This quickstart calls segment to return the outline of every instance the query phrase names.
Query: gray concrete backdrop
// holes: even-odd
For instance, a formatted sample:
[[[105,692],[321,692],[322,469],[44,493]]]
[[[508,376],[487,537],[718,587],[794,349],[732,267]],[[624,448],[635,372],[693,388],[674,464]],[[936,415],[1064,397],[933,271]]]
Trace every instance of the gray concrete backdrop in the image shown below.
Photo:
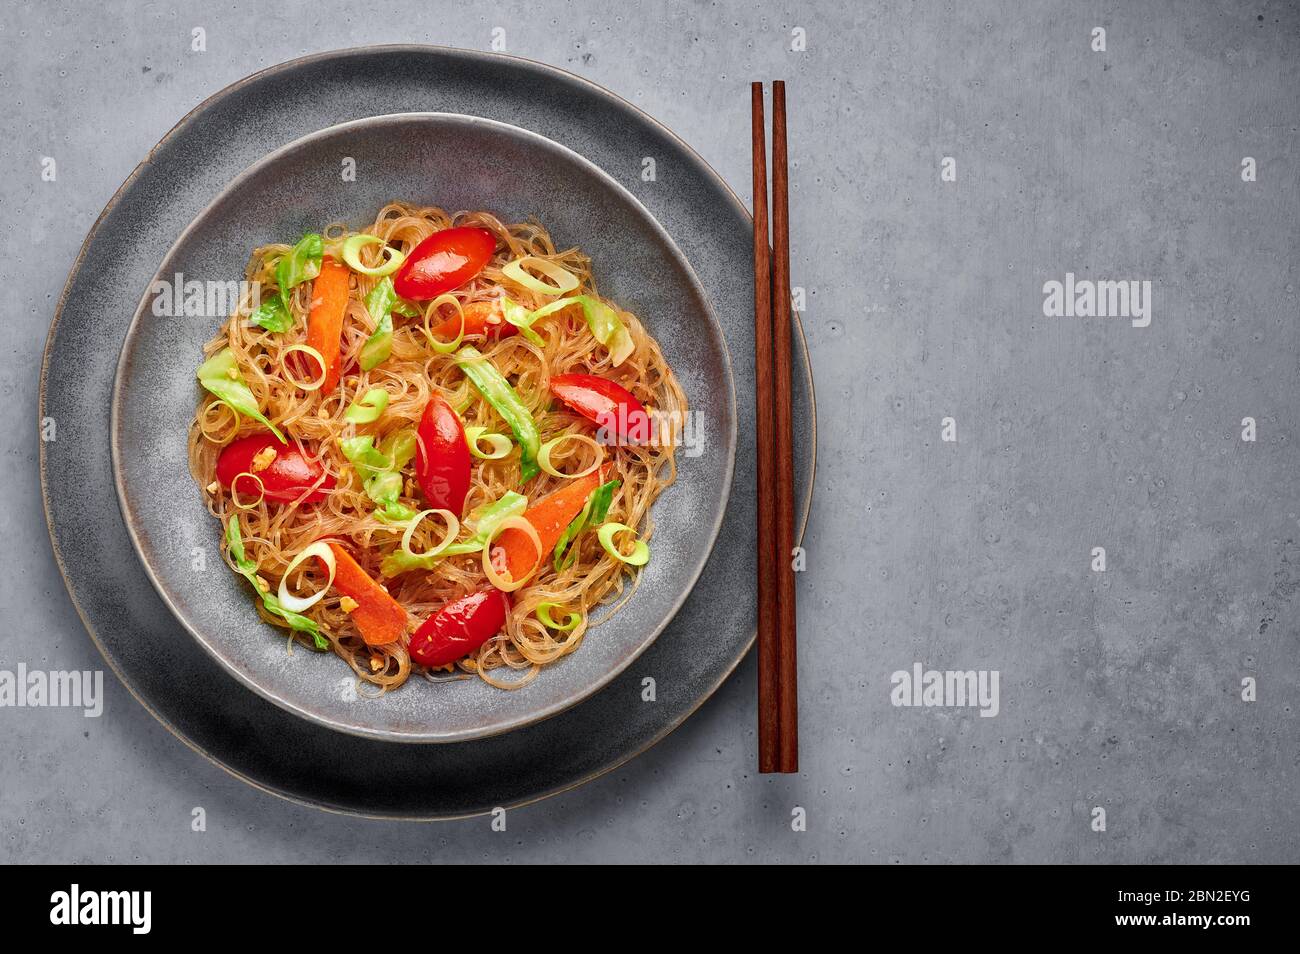
[[[793,282],[804,289],[821,416],[820,467],[801,589],[803,773],[790,779],[755,775],[753,660],[672,737],[607,778],[511,815],[507,835],[490,832],[487,820],[419,825],[349,819],[295,806],[245,786],[175,741],[108,675],[106,714],[96,721],[69,710],[0,709],[0,859],[79,861],[533,861],[1272,862],[1300,860],[1296,598],[1300,587],[1296,285],[1300,14],[1286,3],[672,3],[226,3],[7,3],[0,15],[0,243],[0,446],[6,466],[0,532],[6,546],[0,668],[95,669],[101,662],[67,598],[48,546],[38,488],[35,406],[40,355],[57,296],[82,238],[113,191],[169,127],[203,98],[256,69],[309,52],[371,43],[426,42],[486,50],[493,26],[505,26],[510,51],[568,69],[616,91],[673,128],[748,199],[748,81],[786,77],[792,112]],[[1000,671],[1000,714],[891,706],[890,674],[913,665]],[[1153,322],[1043,317],[1043,283],[1066,276],[1152,281]],[[40,156],[57,157],[58,183],[40,181]],[[189,52],[193,26],[207,29],[207,53]],[[190,832],[192,807],[207,809],[207,833]],[[791,807],[807,808],[807,832],[791,831]],[[957,182],[940,182],[942,157],[956,158]],[[941,418],[955,418],[958,441],[940,440]],[[1106,572],[1089,569],[1095,546],[1106,547]],[[1259,422],[1256,442],[1240,439],[1245,416]],[[1106,51],[1090,50],[1092,28],[1106,28]],[[792,28],[806,29],[807,51],[791,51]],[[1258,680],[1258,701],[1241,700],[1245,677]],[[1257,160],[1257,182],[1241,180],[1245,156]],[[1106,831],[1091,830],[1095,807],[1106,809]]]

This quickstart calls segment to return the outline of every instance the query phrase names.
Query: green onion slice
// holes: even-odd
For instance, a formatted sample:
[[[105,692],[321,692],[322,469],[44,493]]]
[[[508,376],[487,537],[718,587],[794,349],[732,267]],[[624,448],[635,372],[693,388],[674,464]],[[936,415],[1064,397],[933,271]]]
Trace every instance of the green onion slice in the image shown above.
[[[455,355],[457,365],[510,427],[521,450],[521,479],[527,481],[538,473],[537,455],[540,447],[540,435],[535,421],[514,390],[497,368],[472,346],[463,346]]]
[[[455,514],[445,509],[426,509],[415,514],[408,524],[401,540],[401,550],[412,558],[425,559],[436,556],[450,546],[459,532],[460,522]],[[442,517],[446,524],[446,530],[441,540],[429,550],[421,552],[414,552],[410,546],[413,533],[424,518],[432,513]]]
[[[303,282],[314,279],[319,274],[323,257],[324,245],[321,235],[314,233],[308,233],[287,253],[279,261],[276,268],[276,276],[281,295],[286,298],[292,289]]]
[[[288,443],[283,435],[260,410],[252,392],[239,370],[236,357],[232,349],[226,347],[202,363],[197,370],[196,375],[201,385],[235,412],[265,424],[282,444]]]
[[[597,537],[603,549],[612,557],[626,564],[636,567],[643,566],[648,562],[650,555],[649,548],[645,542],[637,539],[631,553],[626,555],[622,553],[616,545],[613,538],[617,533],[626,532],[636,536],[636,530],[624,524],[615,522],[609,522],[601,526],[597,531]]]
[[[336,557],[326,542],[317,540],[296,555],[281,578],[277,596],[281,606],[293,612],[301,612],[308,609],[324,597],[334,581],[336,570]],[[324,586],[313,595],[303,598],[293,596],[288,590],[288,579],[292,572],[305,560],[313,556],[319,557],[326,565],[328,570],[328,578]]]
[[[582,618],[578,612],[569,612],[564,623],[557,623],[552,616],[552,610],[560,608],[560,604],[552,602],[542,602],[536,607],[535,616],[548,628],[561,632],[569,632],[575,629],[580,623]]]
[[[243,543],[239,518],[236,513],[228,522],[226,535],[228,550],[238,572],[247,579],[261,598],[267,611],[281,618],[294,630],[310,633],[313,637],[314,648],[323,651],[330,649],[330,641],[321,634],[316,623],[308,617],[284,607],[275,594],[261,588],[257,581],[257,563],[246,556]]]
[[[601,465],[604,455],[604,451],[600,444],[588,435],[577,433],[566,433],[550,440],[541,446],[537,459],[540,469],[549,475],[562,478],[577,478],[584,477],[594,472]],[[558,445],[570,440],[589,445],[594,451],[593,462],[585,469],[579,472],[570,474],[564,473],[555,468],[551,462],[551,454]]]
[[[265,498],[265,486],[263,480],[256,474],[249,471],[244,471],[234,476],[231,482],[231,497],[233,505],[239,510],[250,510],[258,507]],[[256,483],[258,490],[258,497],[248,504],[241,501],[238,490],[240,479],[247,477]]]
[[[405,259],[404,253],[387,244],[386,240],[369,234],[356,234],[347,238],[343,243],[342,256],[345,263],[353,270],[364,275],[376,277],[388,276],[397,270]],[[382,254],[383,260],[381,265],[374,267],[365,266],[361,261],[360,254],[362,247],[378,244],[383,246]]]
[[[597,298],[586,295],[577,295],[554,300],[529,313],[517,305],[513,306],[519,310],[512,313],[508,299],[503,307],[506,320],[520,328],[523,333],[537,344],[545,343],[532,329],[532,325],[538,320],[576,304],[582,307],[585,319],[593,335],[610,353],[612,364],[617,367],[631,355],[636,348],[630,334],[615,310]]]
[[[537,293],[550,296],[560,295],[573,290],[579,286],[578,278],[559,265],[547,259],[534,256],[525,256],[509,263],[502,268],[502,273],[516,283]],[[554,284],[549,284],[538,279],[525,270],[525,266],[529,267],[551,279]]]
[[[489,583],[498,589],[508,593],[522,588],[541,566],[545,556],[538,531],[527,518],[521,515],[507,517],[497,524],[492,533],[488,535],[483,544],[481,561],[483,572]],[[530,569],[517,580],[508,578],[497,570],[491,560],[492,544],[497,535],[507,529],[518,529],[526,535],[536,550],[535,562]]]
[[[482,460],[497,460],[506,457],[510,452],[513,446],[512,442],[504,435],[496,433],[489,433],[485,427],[474,426],[465,428],[466,441],[472,455]],[[491,452],[483,452],[479,447],[480,442],[486,442],[491,447]]]
[[[378,420],[389,403],[390,397],[389,393],[384,388],[374,388],[369,390],[352,404],[344,414],[345,420],[358,424],[367,424]]]
[[[528,498],[510,490],[497,501],[475,509],[466,520],[465,525],[472,527],[475,533],[469,540],[450,544],[431,556],[417,556],[398,549],[384,558],[381,565],[381,572],[384,577],[392,577],[414,569],[433,570],[438,561],[449,556],[479,553],[487,540],[491,536],[502,521],[512,516],[520,516],[527,510]]]
[[[444,355],[452,354],[462,344],[465,334],[465,318],[463,307],[460,302],[453,294],[443,294],[432,300],[425,309],[423,329],[432,349],[439,354]],[[451,304],[455,306],[460,319],[460,327],[455,339],[449,342],[440,342],[434,337],[430,325],[431,317],[438,314],[440,307],[445,304]]]
[[[303,391],[312,392],[320,389],[324,382],[327,372],[324,356],[316,348],[300,342],[286,347],[281,353],[281,370],[285,379],[293,385]],[[288,365],[287,358],[291,353],[303,353],[312,358],[320,369],[319,375],[314,379],[304,382],[295,378]]]

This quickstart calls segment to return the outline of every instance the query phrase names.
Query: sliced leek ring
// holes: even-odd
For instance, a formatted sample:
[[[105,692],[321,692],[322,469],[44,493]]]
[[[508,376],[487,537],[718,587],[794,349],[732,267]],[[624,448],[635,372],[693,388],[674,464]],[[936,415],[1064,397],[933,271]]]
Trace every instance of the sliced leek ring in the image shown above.
[[[580,478],[588,475],[596,471],[603,461],[604,451],[599,443],[587,435],[579,433],[566,433],[548,441],[541,446],[537,458],[538,465],[542,471],[552,476],[563,478]],[[591,446],[596,453],[592,463],[585,469],[579,472],[570,474],[564,473],[555,468],[551,461],[551,454],[557,446],[567,440],[574,440]]]
[[[393,274],[402,264],[407,256],[399,250],[387,244],[386,240],[369,234],[355,234],[346,239],[343,244],[342,257],[349,268],[361,274],[374,277],[381,277]],[[383,245],[383,262],[378,266],[373,267],[365,266],[360,259],[360,252],[363,247],[376,244]]]
[[[582,622],[582,615],[576,612],[569,612],[563,623],[556,622],[552,616],[551,610],[560,608],[560,604],[552,602],[542,602],[536,607],[535,614],[538,620],[550,629],[560,632],[571,632]]]
[[[423,330],[433,350],[440,355],[449,355],[458,349],[463,341],[465,334],[465,316],[463,307],[459,299],[450,294],[444,294],[435,298],[426,306],[423,319]],[[432,316],[439,314],[439,310],[444,303],[454,305],[460,318],[460,326],[456,337],[450,342],[440,342],[433,334],[430,324]]]
[[[336,570],[336,558],[326,541],[316,541],[301,551],[289,565],[281,579],[277,595],[282,606],[292,612],[301,613],[313,606],[324,597],[334,582]],[[305,560],[313,556],[319,557],[326,565],[328,570],[328,578],[324,586],[316,593],[308,597],[297,597],[288,592],[288,580],[294,570]]]
[[[309,392],[320,390],[328,374],[325,360],[320,351],[313,347],[301,343],[288,346],[281,354],[281,369],[286,380],[291,384],[301,390]],[[287,356],[296,352],[305,353],[315,360],[320,370],[319,376],[315,379],[305,383],[295,378],[288,367]]]
[[[492,585],[503,592],[512,592],[524,586],[546,557],[537,529],[524,516],[511,516],[502,521],[488,537],[484,544],[482,552],[482,564],[485,575]],[[491,552],[493,544],[497,537],[507,529],[517,529],[525,533],[537,552],[537,559],[531,569],[517,580],[508,579],[492,565]]]
[[[512,441],[503,434],[487,432],[486,427],[474,426],[465,428],[466,442],[472,455],[483,460],[498,460],[507,456],[513,447]],[[491,448],[490,452],[484,452],[479,447],[480,442],[486,443]]]
[[[232,502],[237,509],[244,510],[249,510],[257,507],[265,499],[265,485],[261,478],[250,471],[242,471],[232,479],[230,488],[231,492]],[[240,479],[246,477],[253,479],[258,485],[259,493],[256,500],[247,504],[241,503],[237,489]]]
[[[612,557],[628,565],[635,567],[643,566],[648,562],[650,555],[649,548],[644,541],[637,539],[631,553],[623,554],[614,541],[614,536],[621,532],[626,532],[636,536],[636,530],[624,524],[615,522],[608,522],[601,526],[597,532],[598,539],[603,549]]]
[[[502,273],[518,284],[536,293],[551,296],[562,295],[579,287],[579,279],[561,266],[549,260],[535,256],[524,256],[509,263],[502,268]],[[549,284],[540,280],[525,270],[525,265],[551,279],[554,284]]]
[[[454,541],[460,530],[460,522],[457,516],[449,510],[435,508],[421,511],[411,518],[406,528],[401,541],[401,549],[413,558],[422,558],[435,556],[443,551]],[[421,552],[413,551],[410,546],[414,532],[425,517],[432,514],[441,515],[446,522],[447,528],[442,539],[429,550]]]

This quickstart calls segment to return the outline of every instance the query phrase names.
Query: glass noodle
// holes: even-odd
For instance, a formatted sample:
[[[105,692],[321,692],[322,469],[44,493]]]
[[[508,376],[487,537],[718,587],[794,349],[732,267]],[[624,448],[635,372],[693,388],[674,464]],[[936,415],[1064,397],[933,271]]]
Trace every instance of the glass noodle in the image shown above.
[[[343,381],[333,391],[307,390],[321,369],[304,353],[313,282],[303,280],[282,297],[293,323],[281,332],[251,322],[252,302],[245,299],[205,348],[205,359],[228,347],[259,409],[294,444],[319,462],[337,483],[319,503],[279,503],[259,498],[256,481],[239,481],[239,502],[215,479],[218,456],[233,439],[266,430],[264,425],[236,412],[204,390],[189,435],[189,464],[213,514],[222,521],[223,548],[234,567],[224,527],[238,513],[247,567],[252,560],[267,592],[310,596],[325,587],[330,576],[317,559],[304,559],[282,580],[297,555],[322,537],[341,542],[411,615],[408,632],[447,603],[488,585],[478,551],[437,558],[431,570],[418,569],[385,578],[380,571],[384,557],[400,549],[409,524],[382,518],[340,445],[349,438],[371,436],[375,447],[400,430],[415,428],[432,394],[441,392],[468,428],[509,436],[512,431],[458,368],[454,355],[438,352],[425,333],[424,306],[392,311],[391,352],[368,371],[357,360],[380,321],[366,309],[365,299],[385,277],[351,271],[342,342]],[[431,233],[455,226],[481,226],[496,235],[499,249],[480,274],[450,294],[460,306],[508,299],[534,311],[557,300],[503,274],[508,264],[528,255],[560,267],[577,279],[576,292],[612,307],[632,337],[632,353],[618,367],[592,333],[580,306],[551,312],[531,327],[541,336],[464,336],[507,379],[534,418],[544,444],[566,434],[595,436],[595,425],[553,400],[546,387],[551,376],[577,372],[614,379],[671,424],[663,439],[643,445],[595,448],[586,440],[562,440],[552,445],[547,462],[562,476],[589,469],[598,450],[612,466],[607,480],[617,480],[606,518],[635,529],[642,542],[653,538],[652,503],[675,478],[673,450],[688,403],[659,346],[636,317],[598,295],[589,260],[576,248],[559,250],[538,222],[505,224],[486,212],[459,212],[391,203],[358,233],[336,224],[321,231],[325,256],[342,262],[345,240],[360,233],[379,237],[405,255]],[[503,631],[447,670],[480,677],[495,686],[513,689],[534,679],[541,668],[578,648],[589,628],[611,615],[633,591],[641,571],[607,554],[593,531],[581,533],[560,571],[548,552],[528,584],[511,594],[512,607]],[[303,612],[360,678],[383,692],[403,684],[415,669],[404,641],[373,647],[363,642],[337,590],[332,589]],[[573,478],[543,473],[522,484],[519,447],[499,458],[474,456],[458,542],[474,538],[476,512],[515,490],[534,502]],[[294,246],[279,243],[254,250],[244,275],[265,301],[278,292],[277,267]],[[447,528],[444,520],[423,519],[410,535],[409,550],[420,554],[436,547]],[[397,502],[416,513],[427,508],[408,463]],[[284,628],[290,640],[311,648],[314,639],[267,609],[248,591],[265,621]],[[353,243],[349,251],[372,269],[386,261],[383,245]],[[458,314],[451,302],[443,302],[430,325]],[[354,410],[354,406],[381,410],[376,419]]]

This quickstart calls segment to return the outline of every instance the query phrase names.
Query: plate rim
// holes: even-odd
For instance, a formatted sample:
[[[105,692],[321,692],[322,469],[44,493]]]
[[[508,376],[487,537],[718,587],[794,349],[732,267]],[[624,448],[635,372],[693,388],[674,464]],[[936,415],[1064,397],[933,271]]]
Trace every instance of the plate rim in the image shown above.
[[[698,275],[675,240],[634,194],[597,165],[574,150],[539,133],[502,121],[464,113],[422,111],[378,114],[337,123],[309,132],[272,150],[241,170],[188,222],[162,256],[131,317],[115,367],[110,400],[109,433],[110,454],[116,498],[130,542],[152,586],[177,622],[227,674],[260,696],[297,717],[335,731],[377,741],[410,744],[448,744],[491,738],[547,720],[590,698],[614,680],[648,650],[676,616],[693,591],[713,551],[730,503],[734,480],[738,432],[737,400],[734,374],[727,338]],[[131,505],[124,475],[122,431],[128,365],[134,342],[142,332],[156,281],[173,271],[172,258],[199,225],[226,197],[291,153],[339,133],[413,121],[447,121],[487,128],[555,150],[588,171],[641,214],[685,274],[694,293],[703,302],[706,317],[720,346],[725,375],[730,427],[726,429],[721,499],[706,534],[707,542],[694,565],[688,569],[686,584],[664,616],[638,641],[633,650],[596,679],[543,709],[483,728],[452,731],[397,732],[321,715],[289,699],[237,667],[177,606],[172,593],[159,576],[139,531],[137,509]]]
[[[179,119],[156,143],[116,189],[90,227],[74,259],[55,308],[43,351],[38,385],[37,426],[45,416],[48,371],[55,337],[73,281],[104,221],[160,149],[219,100],[248,85],[283,72],[330,59],[381,53],[432,54],[482,60],[519,62],[631,112],[666,136],[729,198],[743,218],[753,221],[753,216],[730,185],[700,154],[665,124],[627,100],[595,82],[557,66],[525,57],[441,45],[408,43],[366,45],[319,51],[272,64],[232,82],[206,97]],[[100,655],[123,687],[166,731],[213,766],[253,788],[291,803],[336,815],[397,822],[451,821],[484,816],[487,811],[470,811],[425,815],[362,811],[310,798],[291,791],[268,785],[216,757],[187,736],[138,692],[106,649],[77,596],[54,530],[47,472],[47,451],[44,442],[38,442],[38,462],[43,508],[52,551],[71,604]],[[512,802],[508,807],[524,807],[573,790],[622,767],[669,736],[706,703],[739,666],[752,649],[758,633],[754,627],[731,665],[722,669],[693,706],[668,723],[648,741],[606,765],[565,783]],[[817,466],[817,414],[815,384],[807,339],[799,313],[791,310],[794,326],[803,347],[802,369],[807,382],[810,411],[809,479],[796,526],[796,542],[801,545],[811,513]]]

